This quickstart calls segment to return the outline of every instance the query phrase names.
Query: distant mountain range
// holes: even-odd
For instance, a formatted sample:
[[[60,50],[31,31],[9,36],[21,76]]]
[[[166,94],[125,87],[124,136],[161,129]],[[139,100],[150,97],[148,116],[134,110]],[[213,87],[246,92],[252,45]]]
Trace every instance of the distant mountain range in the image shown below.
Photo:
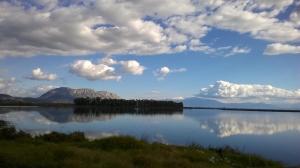
[[[8,95],[4,94],[0,94],[0,104],[20,104],[25,103],[23,104],[30,103],[73,103],[73,100],[76,98],[89,97],[93,98],[95,97],[99,97],[105,99],[120,99],[120,98],[117,94],[105,91],[96,91],[92,89],[74,89],[66,87],[62,87],[54,89],[53,89],[49,91],[37,98],[23,97],[15,97]]]
[[[277,105],[262,103],[223,103],[219,101],[215,100],[208,99],[196,97],[191,97],[189,98],[185,98],[183,101],[184,106],[187,107],[200,107],[219,108],[236,108],[255,109],[300,109],[300,104],[281,104]]]

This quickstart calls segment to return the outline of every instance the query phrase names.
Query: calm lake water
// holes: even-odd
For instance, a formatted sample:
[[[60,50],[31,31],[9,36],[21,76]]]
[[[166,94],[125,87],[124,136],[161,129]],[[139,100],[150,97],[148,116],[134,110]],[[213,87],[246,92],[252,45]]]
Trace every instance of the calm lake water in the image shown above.
[[[84,114],[77,110],[72,108],[51,108],[29,107],[2,107],[0,110],[0,120],[8,121],[15,125],[17,129],[21,129],[34,135],[48,133],[52,131],[67,133],[78,131],[84,132],[87,137],[92,138],[99,138],[120,135],[129,135],[144,139],[170,144],[187,145],[193,143],[197,143],[204,146],[210,146],[214,147],[228,145],[244,152],[253,153],[275,160],[281,161],[289,165],[300,165],[300,113],[270,112],[223,111],[219,110],[185,110],[182,112],[161,114],[140,114],[128,113],[124,114],[116,113],[114,114],[102,112]]]

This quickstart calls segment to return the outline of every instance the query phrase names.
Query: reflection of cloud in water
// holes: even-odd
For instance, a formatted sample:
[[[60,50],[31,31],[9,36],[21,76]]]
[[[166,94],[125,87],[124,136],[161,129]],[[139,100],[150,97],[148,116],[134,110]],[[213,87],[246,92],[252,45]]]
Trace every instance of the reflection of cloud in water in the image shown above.
[[[117,112],[99,108],[82,108],[62,107],[0,107],[0,115],[7,114],[12,115],[9,113],[18,113],[18,115],[26,115],[20,112],[28,113],[27,116],[33,115],[39,117],[37,113],[51,121],[59,123],[78,122],[80,123],[83,122],[102,121],[111,120],[116,117],[120,116],[129,115],[148,117],[154,119],[167,118],[171,118],[175,120],[183,120],[184,118],[181,112],[175,112],[177,111],[171,112],[170,111],[164,112],[156,112],[150,113],[152,112],[144,113],[126,112],[122,113],[122,112],[119,113]],[[33,112],[35,114],[29,114]]]
[[[0,114],[0,119],[6,121],[7,121],[15,125],[22,124],[22,123],[34,124],[51,125],[57,124],[57,123],[50,120],[41,115],[37,112],[25,112],[22,111],[18,112],[12,112],[8,113]]]
[[[75,115],[72,113],[64,114],[63,117],[59,116],[57,116],[54,114],[43,112],[38,112],[34,111],[30,112],[26,111],[19,111],[17,112],[12,112],[8,113],[0,114],[0,119],[11,122],[14,124],[18,124],[19,122],[30,123],[37,123],[45,125],[49,125],[54,124],[69,122],[83,122],[100,121],[111,120],[115,115],[104,114],[100,115],[91,114],[83,115]]]
[[[104,121],[113,119],[116,115],[104,114],[98,115],[92,114],[89,114],[85,115],[70,115],[69,120],[66,122],[85,122],[100,121]]]
[[[103,132],[99,133],[91,132],[85,132],[86,139],[87,138],[92,140],[95,139],[107,138],[110,137],[119,136],[121,135],[117,132]]]
[[[211,118],[199,119],[200,123],[200,127],[218,135],[220,137],[226,137],[236,135],[270,135],[283,132],[290,131],[300,131],[300,115],[295,113],[294,114],[290,113],[286,114],[282,113],[262,113],[264,112],[258,113],[251,112],[235,113],[236,112],[229,113],[220,113],[215,116]]]
[[[59,131],[60,126],[61,127],[67,127],[68,123],[61,123],[54,121],[49,120],[54,118],[50,116],[50,119],[46,118],[45,116],[38,112],[32,111],[34,112],[24,111],[17,111],[19,112],[14,112],[4,113],[0,114],[0,120],[4,120],[9,122],[16,126],[16,128],[20,129],[21,128],[25,130],[27,132],[34,136],[51,133],[51,132],[55,131]],[[71,115],[67,118],[69,122],[87,122],[97,120],[105,120],[113,118],[109,115],[93,116],[95,115]],[[85,136],[89,139],[96,139],[114,136],[119,136],[119,133],[117,131],[113,132],[101,132],[85,131]],[[67,133],[69,132],[64,132]]]
[[[108,126],[112,123],[116,124],[113,120],[110,124],[110,122],[103,122],[105,121],[109,121],[119,117],[121,117],[123,122],[131,119],[133,115],[135,119],[142,121],[147,121],[147,123],[159,123],[163,120],[167,119],[176,120],[176,121],[184,119],[184,115],[176,113],[172,114],[124,114],[112,113],[114,114],[106,113],[74,113],[74,110],[71,108],[18,108],[16,109],[12,108],[0,112],[0,120],[4,120],[9,122],[13,124],[17,129],[21,129],[35,136],[36,135],[46,134],[54,131],[66,133],[70,133],[76,131],[84,132],[87,138],[91,139],[107,137],[114,136],[118,136],[125,133],[119,130],[118,126],[112,127]],[[156,141],[165,141],[162,135],[154,137]]]
[[[157,133],[153,138],[152,142],[153,141],[158,142],[165,144],[169,144],[167,140],[164,136],[164,135]]]

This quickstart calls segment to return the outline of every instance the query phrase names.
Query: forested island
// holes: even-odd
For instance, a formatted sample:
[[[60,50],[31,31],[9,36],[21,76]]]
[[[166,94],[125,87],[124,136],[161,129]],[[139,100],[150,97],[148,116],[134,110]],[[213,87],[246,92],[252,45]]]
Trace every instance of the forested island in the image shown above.
[[[77,106],[88,106],[106,108],[117,108],[127,110],[132,110],[149,111],[154,110],[152,111],[159,110],[165,110],[170,111],[168,110],[175,111],[175,110],[182,111],[183,109],[183,103],[181,102],[168,101],[150,100],[135,100],[115,99],[111,99],[91,98],[78,98],[74,99],[74,105]]]

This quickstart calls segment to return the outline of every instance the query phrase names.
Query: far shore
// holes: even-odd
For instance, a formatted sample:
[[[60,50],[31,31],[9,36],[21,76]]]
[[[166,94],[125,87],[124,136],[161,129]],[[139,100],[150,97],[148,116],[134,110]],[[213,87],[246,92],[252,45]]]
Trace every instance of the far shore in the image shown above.
[[[206,107],[202,106],[196,107],[192,107],[184,106],[183,109],[209,109],[216,110],[235,111],[252,111],[271,112],[300,112],[300,109],[264,109],[246,108],[236,108],[218,107]],[[1,105],[0,103],[0,107],[93,107],[93,108],[97,107],[102,108],[101,106],[80,105],[76,105],[71,103],[52,103],[48,104],[27,104],[9,105]]]
[[[234,108],[218,107],[184,107],[184,109],[210,109],[219,110],[236,111],[255,111],[272,112],[300,112],[300,108],[299,110],[295,109],[256,109],[252,108],[254,109],[248,108]]]

